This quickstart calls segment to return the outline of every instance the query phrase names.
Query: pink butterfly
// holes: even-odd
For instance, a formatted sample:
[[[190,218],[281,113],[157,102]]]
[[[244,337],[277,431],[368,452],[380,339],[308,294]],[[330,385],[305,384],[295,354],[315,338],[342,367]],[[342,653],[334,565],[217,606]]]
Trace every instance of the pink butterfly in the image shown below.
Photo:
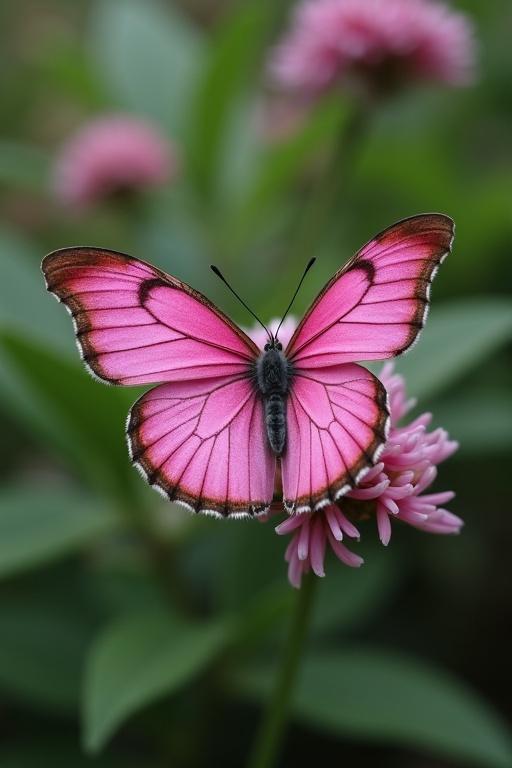
[[[268,509],[273,499],[278,462],[280,466],[285,508],[290,512],[304,512],[324,507],[353,488],[377,460],[386,442],[389,416],[384,387],[374,375],[354,361],[389,359],[407,350],[417,338],[427,315],[430,285],[439,264],[451,249],[454,227],[451,218],[433,213],[409,218],[383,231],[365,246],[326,284],[301,321],[284,351],[277,334],[270,334],[263,350],[203,295],[149,264],[114,251],[83,247],[62,249],[46,256],[42,266],[48,288],[71,312],[82,357],[91,374],[113,385],[141,385],[157,383],[132,406],[126,430],[131,458],[149,483],[171,500],[197,511],[222,517],[257,515]]]

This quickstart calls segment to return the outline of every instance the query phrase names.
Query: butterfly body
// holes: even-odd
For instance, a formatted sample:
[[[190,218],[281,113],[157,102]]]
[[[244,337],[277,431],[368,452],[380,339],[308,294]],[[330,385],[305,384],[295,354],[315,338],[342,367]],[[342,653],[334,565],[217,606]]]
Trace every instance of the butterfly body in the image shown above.
[[[269,443],[273,453],[277,457],[281,456],[284,450],[286,442],[286,400],[292,378],[292,367],[282,350],[282,346],[278,341],[273,339],[266,347],[256,363],[256,378],[258,389],[264,401],[266,430]]]
[[[452,245],[454,222],[442,214],[423,214],[399,222],[373,238],[337,272],[318,295],[284,346],[277,340],[279,325],[264,345],[247,334],[198,291],[144,261],[113,251],[91,247],[66,248],[48,255],[42,265],[48,290],[64,303],[73,317],[77,343],[88,370],[98,379],[115,385],[151,387],[132,406],[126,429],[130,457],[149,484],[168,498],[196,512],[221,517],[257,516],[268,509],[281,486],[284,505],[289,514],[310,513],[336,501],[359,484],[384,450],[389,428],[389,410],[385,386],[361,363],[395,357],[412,346],[426,319],[432,279]]]

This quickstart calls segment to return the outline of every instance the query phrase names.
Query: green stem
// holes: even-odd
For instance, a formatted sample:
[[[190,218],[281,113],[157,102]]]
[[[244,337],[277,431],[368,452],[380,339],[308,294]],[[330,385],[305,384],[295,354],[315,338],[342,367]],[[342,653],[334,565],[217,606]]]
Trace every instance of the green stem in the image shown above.
[[[318,243],[328,232],[334,216],[336,204],[348,188],[349,179],[360,144],[365,135],[368,122],[368,110],[361,103],[354,106],[344,125],[339,132],[334,143],[324,171],[320,174],[316,187],[310,192],[310,200],[303,215],[302,224],[297,227],[298,237],[294,243],[293,260],[296,261],[298,256],[300,261],[311,255],[317,248]]]
[[[306,639],[312,611],[314,591],[316,577],[310,572],[303,580],[301,588],[298,593],[285,650],[275,687],[257,734],[252,752],[250,756],[247,768],[270,768],[276,764],[288,717],[290,702]]]

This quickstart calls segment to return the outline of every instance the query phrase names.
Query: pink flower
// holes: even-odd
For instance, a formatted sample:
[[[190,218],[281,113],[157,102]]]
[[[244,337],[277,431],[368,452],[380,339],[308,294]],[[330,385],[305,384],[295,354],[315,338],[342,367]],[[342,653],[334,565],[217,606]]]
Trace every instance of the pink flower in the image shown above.
[[[328,546],[343,563],[352,567],[361,566],[363,559],[348,549],[343,542],[346,538],[358,539],[360,534],[353,521],[375,516],[380,541],[387,546],[391,536],[391,520],[398,520],[429,533],[454,534],[460,531],[462,520],[442,507],[454,497],[453,492],[424,493],[436,478],[438,465],[457,450],[458,444],[450,439],[444,429],[427,430],[432,415],[425,413],[405,426],[398,426],[401,420],[416,403],[406,399],[404,377],[393,373],[393,366],[390,362],[381,371],[380,378],[388,390],[391,416],[390,434],[378,464],[366,475],[359,486],[350,492],[337,503],[312,513],[291,516],[275,528],[279,535],[292,534],[285,556],[289,565],[288,574],[292,586],[300,587],[302,575],[312,570],[317,576],[324,576],[325,553]]]
[[[303,0],[297,6],[292,19],[291,27],[275,50],[270,63],[271,76],[277,85],[308,97],[316,96],[328,89],[352,80],[361,80],[373,91],[386,91],[408,81],[430,81],[453,85],[463,85],[472,81],[475,51],[472,25],[465,15],[453,12],[443,3],[432,0]]]
[[[153,125],[139,118],[121,115],[109,115],[85,124],[62,148],[57,158],[54,171],[54,190],[57,197],[62,203],[78,209],[87,207],[122,192],[135,191],[164,184],[177,174],[178,164],[175,149],[161,136]]]

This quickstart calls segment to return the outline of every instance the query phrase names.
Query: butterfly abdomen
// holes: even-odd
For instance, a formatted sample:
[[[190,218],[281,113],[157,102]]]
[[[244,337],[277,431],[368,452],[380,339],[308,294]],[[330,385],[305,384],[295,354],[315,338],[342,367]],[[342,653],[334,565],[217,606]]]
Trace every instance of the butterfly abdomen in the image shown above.
[[[263,397],[265,410],[265,420],[267,435],[271,449],[276,456],[281,456],[284,450],[286,442],[286,399],[289,388],[291,376],[291,367],[284,354],[279,350],[272,348],[261,355],[256,365],[256,376],[258,388]]]
[[[276,456],[280,456],[284,450],[286,439],[286,403],[285,399],[281,394],[272,394],[265,398],[265,420],[268,438],[272,451]]]

